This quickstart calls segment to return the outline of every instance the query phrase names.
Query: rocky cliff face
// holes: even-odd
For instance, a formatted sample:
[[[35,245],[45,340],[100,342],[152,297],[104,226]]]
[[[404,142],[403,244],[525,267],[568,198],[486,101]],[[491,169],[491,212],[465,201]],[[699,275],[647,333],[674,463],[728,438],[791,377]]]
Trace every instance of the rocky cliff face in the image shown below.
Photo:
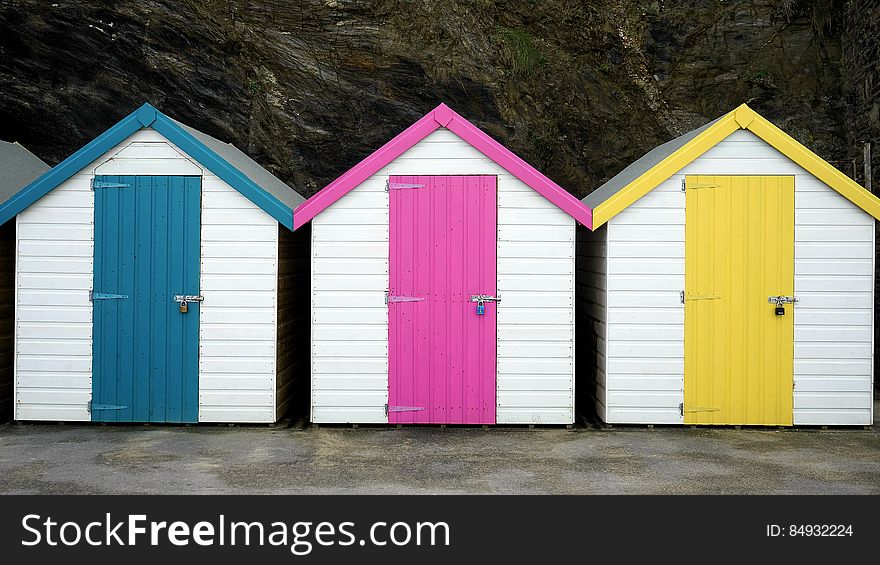
[[[880,191],[880,3],[875,0],[850,0],[845,7],[845,25],[842,39],[844,51],[843,64],[843,95],[847,105],[846,124],[846,140],[853,157],[854,179],[867,186],[865,163],[865,144],[869,145],[869,155],[871,159],[872,188],[875,193]]]
[[[19,141],[54,164],[146,100],[184,122],[237,145],[308,196],[443,100],[580,197],[653,146],[746,102],[833,162],[849,158],[840,81],[841,26],[831,0],[592,0],[249,0],[108,0],[62,1],[0,0],[0,138]]]

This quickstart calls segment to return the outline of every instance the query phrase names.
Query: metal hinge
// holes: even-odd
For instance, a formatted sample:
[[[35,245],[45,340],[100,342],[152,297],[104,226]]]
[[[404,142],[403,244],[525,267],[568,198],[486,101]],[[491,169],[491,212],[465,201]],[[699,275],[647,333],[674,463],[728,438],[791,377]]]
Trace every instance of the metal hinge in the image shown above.
[[[683,418],[684,413],[683,402],[679,404],[679,408],[680,414]]]
[[[87,404],[87,412],[90,413],[95,410],[122,410],[127,409],[130,407],[121,405],[97,404],[93,404],[93,401],[89,400]]]
[[[712,295],[686,295],[684,291],[680,291],[680,301],[683,305],[685,301],[706,300],[717,300],[721,298],[720,296]]]
[[[410,296],[394,295],[390,295],[389,291],[385,291],[385,304],[393,303],[412,302],[420,302],[425,300],[425,298]]]
[[[717,188],[721,185],[709,184],[695,184],[687,185],[686,180],[681,180],[681,191],[684,192],[688,189],[694,190],[697,189],[704,189]]]
[[[98,189],[113,188],[128,188],[132,185],[126,184],[118,183],[102,181],[98,181],[92,178],[91,187],[92,190]]]
[[[128,295],[108,293],[95,292],[91,290],[89,292],[89,301],[102,300],[107,300],[126,299],[130,297]]]
[[[685,412],[689,413],[704,412],[718,412],[722,409],[713,407],[701,407],[691,408],[684,410],[682,405],[682,416]]]
[[[423,184],[403,183],[390,183],[390,181],[386,181],[386,185],[385,190],[387,192],[391,190],[410,189],[424,188],[427,186]]]
[[[402,406],[389,406],[386,402],[385,407],[385,413],[386,417],[390,412],[398,413],[396,412],[421,411],[425,410],[425,407]]]

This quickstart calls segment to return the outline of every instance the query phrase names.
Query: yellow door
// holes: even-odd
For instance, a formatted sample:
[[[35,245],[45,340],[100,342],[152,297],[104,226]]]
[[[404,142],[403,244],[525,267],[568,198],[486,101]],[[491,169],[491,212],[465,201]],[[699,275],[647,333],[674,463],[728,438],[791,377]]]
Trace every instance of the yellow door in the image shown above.
[[[730,425],[793,425],[793,304],[784,304],[784,315],[776,315],[776,305],[767,301],[770,296],[793,296],[794,274],[794,178],[789,176],[686,176],[685,281],[685,347],[683,416],[685,424]]]

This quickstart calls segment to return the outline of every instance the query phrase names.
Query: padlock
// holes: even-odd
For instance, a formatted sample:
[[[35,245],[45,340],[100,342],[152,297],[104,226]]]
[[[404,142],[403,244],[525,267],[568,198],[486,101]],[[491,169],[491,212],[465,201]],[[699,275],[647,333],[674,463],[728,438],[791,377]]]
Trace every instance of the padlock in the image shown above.
[[[775,315],[780,316],[781,316],[785,315],[785,311],[784,306],[778,304],[775,308]]]
[[[188,305],[187,301],[184,300],[179,303],[179,309],[180,313],[187,313],[188,311]]]
[[[476,314],[479,315],[484,315],[485,313],[485,307],[484,303],[478,301],[476,309]]]

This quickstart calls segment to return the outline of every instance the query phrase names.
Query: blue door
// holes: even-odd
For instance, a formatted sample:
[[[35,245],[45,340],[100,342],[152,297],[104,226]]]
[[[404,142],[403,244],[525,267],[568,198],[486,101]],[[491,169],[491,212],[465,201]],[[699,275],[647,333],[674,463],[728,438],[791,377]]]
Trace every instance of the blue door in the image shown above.
[[[185,309],[175,299],[176,295],[196,297],[200,294],[200,212],[201,190],[200,176],[98,176],[94,178],[95,222],[93,301],[93,373],[91,413],[93,422],[198,422],[198,357],[199,301],[187,302]]]

